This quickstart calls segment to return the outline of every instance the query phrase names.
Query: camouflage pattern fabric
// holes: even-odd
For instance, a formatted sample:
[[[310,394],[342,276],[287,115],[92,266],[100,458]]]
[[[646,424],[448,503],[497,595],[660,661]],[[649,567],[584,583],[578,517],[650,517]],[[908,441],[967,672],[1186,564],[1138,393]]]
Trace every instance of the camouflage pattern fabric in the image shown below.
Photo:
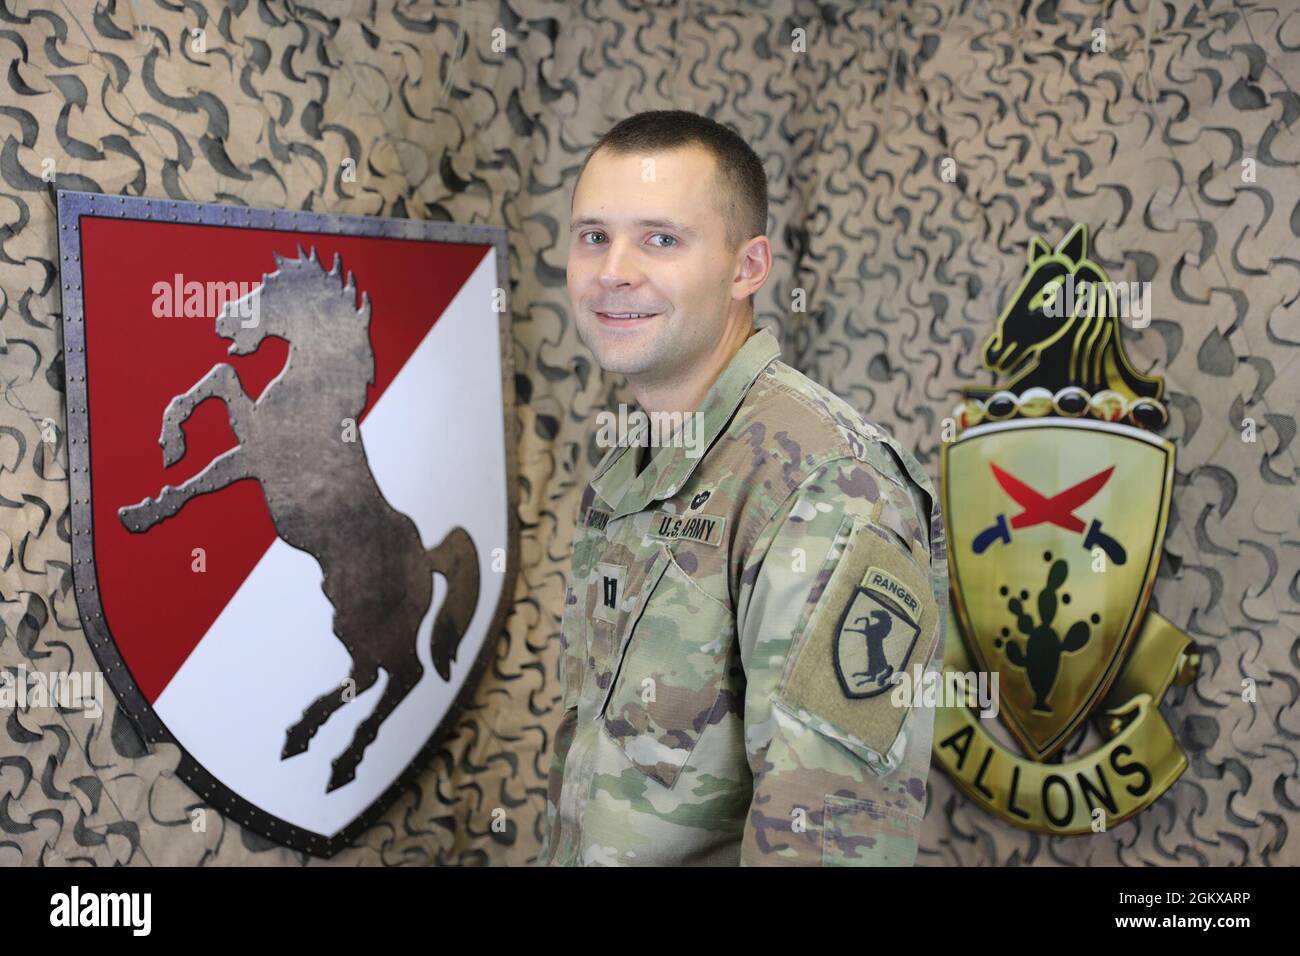
[[[542,863],[577,865],[700,864],[911,865],[915,858],[932,743],[933,709],[896,704],[889,675],[919,663],[932,670],[942,661],[942,609],[946,610],[947,570],[941,519],[931,484],[911,456],[844,402],[780,361],[777,339],[765,329],[751,335],[708,393],[700,411],[706,453],[693,457],[685,446],[663,443],[638,475],[636,445],[648,437],[644,427],[606,454],[582,498],[562,625],[564,712],[551,765]],[[856,629],[846,613],[862,593],[874,624]],[[874,669],[839,674],[839,662],[874,660]],[[878,623],[875,655],[861,649]]]
[[[1162,706],[1191,766],[1152,809],[1103,835],[1051,838],[992,818],[941,772],[930,775],[918,866],[1243,866],[1300,864],[1300,693],[1294,645],[1300,620],[1296,362],[1300,349],[1300,124],[1300,8],[1255,0],[1171,3],[819,2],[769,8],[720,0],[669,5],[438,0],[400,2],[145,0],[80,3],[1,2],[6,71],[0,155],[4,216],[0,248],[0,670],[97,671],[72,589],[57,223],[49,187],[295,209],[508,225],[523,555],[513,608],[474,704],[418,784],[356,845],[326,862],[274,845],[193,792],[176,773],[178,749],[141,741],[110,692],[99,720],[54,709],[6,710],[0,735],[0,865],[519,865],[535,860],[545,827],[547,774],[562,713],[559,628],[578,502],[605,450],[595,446],[593,415],[632,399],[625,379],[594,368],[570,317],[564,265],[570,197],[585,150],[617,120],[645,108],[689,107],[732,125],[756,148],[772,178],[773,277],[755,298],[757,323],[779,331],[785,360],[881,423],[935,476],[944,423],[965,386],[988,383],[977,352],[1016,286],[1032,236],[1059,239],[1074,222],[1089,222],[1091,255],[1114,280],[1152,282],[1152,323],[1122,334],[1136,365],[1165,375],[1178,462],[1167,540],[1152,599],[1157,610],[1207,649],[1196,685],[1172,690]],[[1100,745],[1091,724],[1066,748],[1068,760]]]

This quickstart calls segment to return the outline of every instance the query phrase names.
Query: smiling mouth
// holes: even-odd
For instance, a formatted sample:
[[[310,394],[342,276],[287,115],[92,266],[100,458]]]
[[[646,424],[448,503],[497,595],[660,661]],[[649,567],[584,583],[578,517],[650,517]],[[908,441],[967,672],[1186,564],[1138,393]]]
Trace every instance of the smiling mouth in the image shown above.
[[[608,312],[596,311],[595,314],[602,323],[609,325],[625,326],[638,324],[656,317],[661,313],[655,312]]]

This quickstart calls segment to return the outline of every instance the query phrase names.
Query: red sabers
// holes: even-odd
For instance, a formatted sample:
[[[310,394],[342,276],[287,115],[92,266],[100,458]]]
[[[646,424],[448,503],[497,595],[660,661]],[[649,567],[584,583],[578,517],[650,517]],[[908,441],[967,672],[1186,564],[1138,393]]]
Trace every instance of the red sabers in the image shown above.
[[[1001,469],[995,464],[989,463],[998,485],[1025,510],[1011,518],[1011,527],[1017,529],[1029,527],[1048,522],[1062,528],[1079,533],[1084,531],[1085,523],[1072,512],[1093,498],[1108,481],[1114,469],[1112,466],[1051,497],[1044,496],[1023,482]]]

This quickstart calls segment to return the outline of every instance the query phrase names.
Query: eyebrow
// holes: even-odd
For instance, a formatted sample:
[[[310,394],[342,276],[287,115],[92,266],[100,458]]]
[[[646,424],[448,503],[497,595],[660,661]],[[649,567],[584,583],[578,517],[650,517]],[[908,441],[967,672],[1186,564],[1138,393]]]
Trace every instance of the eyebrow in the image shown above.
[[[698,236],[697,230],[677,221],[669,219],[640,219],[634,221],[634,225],[645,228],[661,228],[679,232],[692,236]],[[570,231],[589,226],[605,226],[604,220],[594,217],[581,217],[575,219],[571,222]]]

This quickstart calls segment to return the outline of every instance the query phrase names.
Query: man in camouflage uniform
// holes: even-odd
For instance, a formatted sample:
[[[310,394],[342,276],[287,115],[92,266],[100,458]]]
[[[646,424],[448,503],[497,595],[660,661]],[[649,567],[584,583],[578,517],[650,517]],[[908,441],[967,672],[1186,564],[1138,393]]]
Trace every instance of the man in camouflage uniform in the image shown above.
[[[770,272],[770,247],[753,217],[737,242],[726,203],[710,201],[735,182],[718,172],[749,148],[722,127],[692,114],[656,113],[625,120],[594,148],[575,196],[575,222],[613,240],[571,249],[569,284],[580,329],[605,369],[626,373],[641,406],[698,410],[702,441],[687,447],[685,426],[644,456],[645,426],[608,451],[582,496],[561,628],[563,716],[556,736],[541,862],[566,865],[711,864],[911,865],[914,861],[932,744],[933,710],[898,695],[897,675],[940,667],[948,574],[941,519],[932,485],[912,456],[843,401],[784,363],[772,332],[753,330],[751,296]],[[682,235],[682,246],[630,246],[648,229]],[[628,178],[649,149],[660,173],[644,188]],[[719,277],[727,298],[711,316],[707,299],[719,281],[695,285],[681,276]],[[678,384],[694,379],[696,397]],[[622,318],[641,309],[649,318]]]

